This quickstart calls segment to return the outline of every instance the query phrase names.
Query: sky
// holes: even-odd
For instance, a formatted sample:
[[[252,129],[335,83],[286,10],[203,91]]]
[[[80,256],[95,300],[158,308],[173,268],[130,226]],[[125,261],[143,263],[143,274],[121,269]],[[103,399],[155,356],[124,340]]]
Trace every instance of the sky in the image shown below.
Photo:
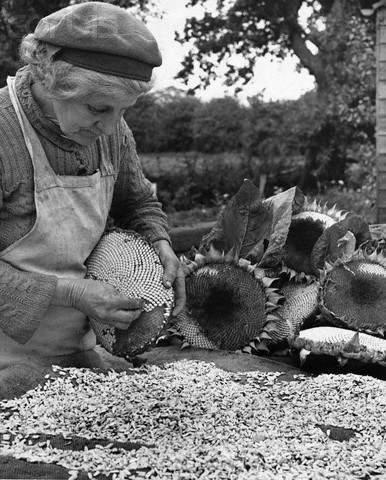
[[[199,16],[203,13],[202,7],[186,8],[186,0],[158,0],[157,4],[163,9],[164,15],[162,19],[147,19],[147,25],[157,39],[163,58],[163,65],[156,69],[156,77],[155,90],[161,90],[170,86],[174,86],[178,88],[186,88],[182,82],[172,79],[181,68],[181,62],[190,45],[182,45],[174,40],[175,31],[182,32],[186,18],[192,16]],[[264,101],[296,99],[314,87],[313,77],[309,75],[304,68],[299,74],[295,69],[297,61],[296,57],[288,57],[283,61],[262,57],[257,60],[254,77],[237,97],[244,103],[248,97],[262,93]],[[196,96],[205,101],[215,97],[221,97],[232,93],[219,80],[205,90],[196,91]],[[192,83],[197,84],[199,80],[195,79]]]

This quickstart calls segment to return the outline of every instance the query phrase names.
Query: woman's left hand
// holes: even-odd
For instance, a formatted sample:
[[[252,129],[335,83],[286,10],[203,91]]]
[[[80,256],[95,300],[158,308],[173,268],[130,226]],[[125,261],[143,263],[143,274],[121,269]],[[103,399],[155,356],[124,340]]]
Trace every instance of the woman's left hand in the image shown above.
[[[166,240],[160,240],[153,243],[155,247],[159,252],[159,257],[164,268],[163,283],[166,288],[170,288],[173,286],[175,294],[175,305],[171,315],[177,316],[182,310],[186,300],[185,281],[185,276],[182,269],[181,264],[170,245]]]

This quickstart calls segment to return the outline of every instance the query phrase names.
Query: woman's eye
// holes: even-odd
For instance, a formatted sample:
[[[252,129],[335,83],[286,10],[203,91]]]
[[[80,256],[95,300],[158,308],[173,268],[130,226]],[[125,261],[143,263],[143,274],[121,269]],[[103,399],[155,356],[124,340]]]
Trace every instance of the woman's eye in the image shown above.
[[[89,110],[92,114],[101,114],[108,110],[106,108],[102,108],[98,109],[99,108],[94,107],[91,105],[87,105],[87,106]]]

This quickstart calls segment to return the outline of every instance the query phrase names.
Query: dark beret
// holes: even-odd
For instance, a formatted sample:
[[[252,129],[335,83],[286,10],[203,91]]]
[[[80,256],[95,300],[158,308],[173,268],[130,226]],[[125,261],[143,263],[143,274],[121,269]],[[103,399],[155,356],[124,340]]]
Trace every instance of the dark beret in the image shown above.
[[[100,72],[134,79],[147,81],[151,79],[152,69],[161,65],[162,59],[156,40],[145,25],[124,9],[107,3],[99,2],[88,2],[64,8],[40,20],[34,32],[35,38],[48,43],[55,53],[55,59],[59,59],[80,67]]]

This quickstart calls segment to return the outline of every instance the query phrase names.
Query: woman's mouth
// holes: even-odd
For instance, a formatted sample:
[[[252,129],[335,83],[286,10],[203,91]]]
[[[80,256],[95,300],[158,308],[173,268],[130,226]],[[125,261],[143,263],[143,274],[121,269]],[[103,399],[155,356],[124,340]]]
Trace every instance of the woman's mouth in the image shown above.
[[[74,131],[70,131],[70,135],[72,136],[76,136],[78,135],[87,137],[92,138],[96,138],[100,136],[101,136],[102,133],[97,133],[92,131],[88,129],[81,129]]]

